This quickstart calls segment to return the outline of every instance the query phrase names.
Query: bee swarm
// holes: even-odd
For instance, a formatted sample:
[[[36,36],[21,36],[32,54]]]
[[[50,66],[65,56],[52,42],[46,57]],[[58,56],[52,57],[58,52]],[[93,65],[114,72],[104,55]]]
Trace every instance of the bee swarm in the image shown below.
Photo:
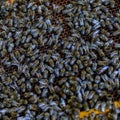
[[[89,117],[83,117],[84,120],[120,120],[120,109],[114,106],[114,101],[120,101],[120,4],[119,0],[15,0],[13,4],[7,4],[2,0],[0,3],[0,119],[3,120],[79,120],[79,111],[88,111],[91,109],[99,110],[104,113],[107,108],[111,111],[105,115],[101,114],[96,115],[92,112]]]

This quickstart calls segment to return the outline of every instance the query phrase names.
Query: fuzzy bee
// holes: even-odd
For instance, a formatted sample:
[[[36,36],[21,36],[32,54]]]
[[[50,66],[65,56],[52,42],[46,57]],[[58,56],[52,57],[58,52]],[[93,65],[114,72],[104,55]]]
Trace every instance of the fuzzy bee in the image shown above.
[[[98,101],[97,102],[94,109],[97,110],[100,108],[101,103],[102,102]]]
[[[105,66],[103,67],[98,69],[98,74],[101,74],[106,71],[109,67],[110,66]]]

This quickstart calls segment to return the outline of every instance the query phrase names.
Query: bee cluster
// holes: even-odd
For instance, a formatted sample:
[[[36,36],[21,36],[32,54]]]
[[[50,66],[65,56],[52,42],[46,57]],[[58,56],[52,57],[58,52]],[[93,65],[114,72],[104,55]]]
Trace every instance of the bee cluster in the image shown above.
[[[96,116],[92,112],[89,118],[85,117],[84,120],[120,120],[120,109],[114,108],[113,101],[120,101],[120,8],[116,8],[116,4],[120,6],[119,2],[117,3],[113,0],[65,0],[65,2],[61,0],[15,0],[14,4],[6,5],[5,2],[0,1],[0,119],[7,120],[78,120],[80,111],[88,111],[92,108],[104,112],[106,108],[112,112],[105,116],[100,114]],[[115,14],[109,10],[115,8]]]

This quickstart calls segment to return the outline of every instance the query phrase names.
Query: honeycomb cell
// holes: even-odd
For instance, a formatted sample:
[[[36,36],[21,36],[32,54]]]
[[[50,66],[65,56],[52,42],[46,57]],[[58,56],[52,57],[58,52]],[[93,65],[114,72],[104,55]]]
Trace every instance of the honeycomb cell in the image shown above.
[[[65,5],[69,4],[71,0],[50,0],[51,3],[64,6]]]
[[[114,14],[118,12],[120,8],[120,1],[118,0],[114,0],[115,2],[115,7],[113,8],[112,9],[109,5],[108,8],[110,13],[114,15]]]
[[[70,34],[70,27],[68,25],[64,24],[62,34],[61,32],[60,38],[61,40],[69,36]]]

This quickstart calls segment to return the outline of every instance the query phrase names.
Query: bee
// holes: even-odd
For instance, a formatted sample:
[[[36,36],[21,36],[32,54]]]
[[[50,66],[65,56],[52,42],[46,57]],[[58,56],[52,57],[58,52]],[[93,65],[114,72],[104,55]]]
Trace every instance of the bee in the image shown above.
[[[91,75],[87,73],[86,75],[86,79],[92,81],[94,80]]]
[[[101,31],[99,30],[94,31],[92,34],[94,39],[95,38],[97,37],[99,32]]]
[[[29,102],[33,104],[37,103],[38,99],[37,95],[35,94],[33,95],[31,95],[30,99],[29,97]]]
[[[115,64],[118,63],[119,59],[119,55],[118,57],[117,55],[113,57],[111,61],[112,61],[113,65],[117,65]]]
[[[108,113],[107,115],[108,119],[114,119],[113,116],[113,114],[112,113]]]
[[[63,67],[63,63],[59,61],[56,61],[56,65],[58,66],[58,69],[62,69]]]
[[[57,11],[56,12],[58,13],[62,12],[62,11],[64,8],[62,5],[57,7],[59,8],[55,10]]]
[[[118,71],[114,71],[110,76],[111,78],[115,79],[118,74]]]
[[[28,9],[34,5],[34,2],[30,2],[29,4],[28,2],[27,9]]]
[[[3,47],[4,49],[4,44],[6,43],[2,42],[4,41],[0,39],[0,51]]]
[[[61,97],[61,101],[60,105],[64,107],[66,106],[66,103],[64,99],[62,98]]]
[[[120,78],[120,67],[118,70],[118,78]]]
[[[107,108],[111,110],[113,107],[113,103],[110,99],[109,102],[108,100],[106,106],[109,107]]]
[[[82,102],[83,100],[83,99],[82,95],[80,91],[77,92],[79,102]]]
[[[10,84],[13,82],[11,78],[9,77],[7,77],[6,81],[9,85]]]
[[[37,94],[40,94],[41,92],[40,88],[37,84],[34,88],[34,89]]]
[[[100,108],[101,103],[102,102],[98,101],[97,102],[94,109],[97,110]]]
[[[25,53],[25,49],[21,47],[20,48],[19,50],[20,54],[24,54]]]
[[[93,30],[96,30],[101,27],[100,24],[101,23],[95,20],[93,21],[95,21],[93,26]]]
[[[119,69],[120,67],[120,62],[117,62],[116,65],[116,69]]]
[[[119,88],[120,87],[120,83],[119,78],[115,78],[115,83],[117,88]]]
[[[69,8],[71,9],[66,9],[62,11],[63,14],[67,14],[72,12],[74,8]]]
[[[115,23],[113,24],[115,28],[119,30],[120,29],[120,25],[117,23]]]
[[[44,119],[47,120],[49,120],[50,117],[49,113],[45,113],[44,115]]]
[[[66,71],[65,74],[66,78],[67,77],[71,75],[71,72],[70,71]]]
[[[93,52],[91,50],[90,53],[89,53],[92,58],[93,59],[97,59],[97,55]]]
[[[101,74],[106,71],[109,67],[110,66],[105,66],[98,69],[98,74]]]
[[[51,59],[49,59],[48,62],[51,67],[54,67],[54,61]]]
[[[80,58],[80,54],[79,51],[75,51],[74,53],[75,57]]]
[[[31,33],[34,38],[38,37],[39,31],[38,29],[31,29]]]
[[[67,42],[65,42],[64,47],[65,48],[70,49],[72,45],[71,43]]]
[[[32,86],[30,82],[27,82],[26,84],[26,88],[29,90],[33,89],[32,88]]]
[[[32,77],[33,76],[37,73],[38,69],[37,67],[34,67],[31,72]],[[28,76],[30,75],[28,69],[25,73],[27,77]]]
[[[100,38],[104,41],[108,41],[108,37],[104,35],[100,35]]]
[[[65,18],[66,21],[68,21],[67,25],[71,28],[75,27],[74,26],[74,25],[70,20],[70,18]],[[77,37],[79,36],[73,35],[72,36],[72,37],[76,36]]]
[[[4,49],[0,52],[1,56],[2,57],[7,56],[7,49]]]
[[[41,95],[43,97],[47,97],[48,91],[48,89],[44,88]]]
[[[110,2],[110,7],[113,8],[115,7],[115,2],[116,1],[112,0]]]
[[[67,79],[65,78],[63,78],[57,82],[59,83],[57,84],[61,85],[67,82]]]
[[[92,29],[92,26],[90,26],[88,21],[85,21],[85,25],[86,31],[88,29]],[[89,16],[89,13],[88,12],[84,12],[87,17]],[[86,32],[86,34],[87,34],[87,33]]]
[[[100,83],[101,78],[99,78],[101,77],[97,75],[95,78],[95,83]]]
[[[0,113],[3,115],[5,115],[6,112],[8,112],[8,109],[2,109],[1,111],[0,109]]]
[[[89,111],[89,106],[87,102],[86,101],[83,105],[83,106],[85,110],[85,111]]]
[[[114,69],[111,65],[108,69],[108,73],[110,76],[113,72]]]
[[[100,57],[104,57],[105,55],[103,51],[104,50],[98,49],[98,53]]]
[[[92,65],[92,70],[95,71],[97,70],[97,65],[99,65],[95,62],[93,62]]]
[[[44,112],[48,110],[49,109],[49,105],[45,103],[39,103],[39,105],[38,105],[40,109],[42,109]]]
[[[53,68],[47,65],[44,67],[44,70],[42,70],[42,72],[45,70],[45,67],[46,67],[46,68],[50,73],[53,73],[54,71]],[[43,67],[44,65],[42,65]],[[43,68],[42,68],[43,69]]]
[[[118,49],[120,48],[120,44],[119,43],[115,43],[114,46],[117,50]]]
[[[64,76],[65,72],[65,68],[62,68],[60,71],[60,76]]]
[[[48,78],[48,73],[49,73],[46,69],[43,73],[43,77],[46,78]]]
[[[101,105],[101,111],[104,112],[105,112],[106,103],[104,102],[102,102]]]
[[[52,37],[50,37],[47,43],[48,46],[51,46],[53,44],[54,40],[55,39],[51,38],[55,36],[53,34]]]
[[[92,91],[88,94],[88,99],[92,99],[95,93],[96,92]]]
[[[81,73],[81,79],[84,80],[85,80],[86,72],[87,71],[82,70]]]
[[[57,68],[55,68],[55,72],[54,70],[56,76],[59,77],[60,75],[60,70]]]
[[[88,89],[91,90],[92,90],[92,83],[90,82],[88,82]]]
[[[21,113],[26,109],[25,106],[21,106],[17,108],[15,108],[15,112],[16,111],[19,113]]]
[[[50,83],[54,83],[55,77],[55,75],[53,74],[51,74],[49,80]]]
[[[42,78],[42,76],[40,72],[37,72],[36,74],[37,78],[40,78],[38,79]]]
[[[79,33],[72,33],[71,37],[72,36],[73,37],[80,38],[80,37]],[[72,26],[71,25],[71,27],[72,27]],[[77,31],[76,30],[76,32],[77,32]]]
[[[45,21],[48,26],[51,26],[51,20],[50,19],[46,19]]]
[[[110,57],[113,58],[114,56],[118,55],[118,51],[114,51],[110,53]]]
[[[112,24],[110,24],[109,26],[108,24],[108,30],[109,28],[112,32],[114,29]]]
[[[72,68],[73,68],[73,72],[77,73],[78,71],[78,65],[74,64]]]
[[[48,80],[46,79],[41,79],[39,80],[40,88],[43,88],[48,86]]]
[[[105,87],[105,84],[102,82],[99,83],[99,88],[102,89]]]
[[[113,119],[115,120],[119,119],[119,118],[118,114],[114,113],[113,115]]]
[[[21,43],[25,43],[26,41],[26,36],[22,36],[22,38]]]
[[[59,58],[59,54],[52,54],[52,56],[51,56],[53,60],[58,60]],[[57,65],[60,66],[62,65],[60,64],[62,63],[58,63],[61,65]],[[60,68],[61,68],[62,67],[60,67]]]
[[[105,74],[103,75],[101,75],[101,77],[104,81],[108,81],[109,79],[109,77]]]
[[[80,59],[82,61],[91,59],[90,58],[90,57],[85,55],[81,56]]]
[[[87,66],[86,71],[92,75],[93,75],[93,72],[91,68],[89,66],[88,68]]]
[[[102,66],[106,65],[107,62],[105,61],[98,61],[98,65]]]
[[[94,108],[95,104],[93,100],[91,98],[90,102],[89,100],[90,108]]]
[[[66,3],[65,8],[68,9],[73,7],[73,4],[69,3],[71,4],[67,4]]]
[[[39,61],[37,60],[35,60],[34,63],[34,67],[37,67],[39,65]]]
[[[89,91],[86,91],[83,96],[83,99],[87,100],[88,99]]]
[[[89,46],[88,45],[84,45],[82,46],[85,53],[85,54],[89,53]]]
[[[44,113],[42,113],[38,115],[37,114],[36,119],[39,120],[44,118]]]

